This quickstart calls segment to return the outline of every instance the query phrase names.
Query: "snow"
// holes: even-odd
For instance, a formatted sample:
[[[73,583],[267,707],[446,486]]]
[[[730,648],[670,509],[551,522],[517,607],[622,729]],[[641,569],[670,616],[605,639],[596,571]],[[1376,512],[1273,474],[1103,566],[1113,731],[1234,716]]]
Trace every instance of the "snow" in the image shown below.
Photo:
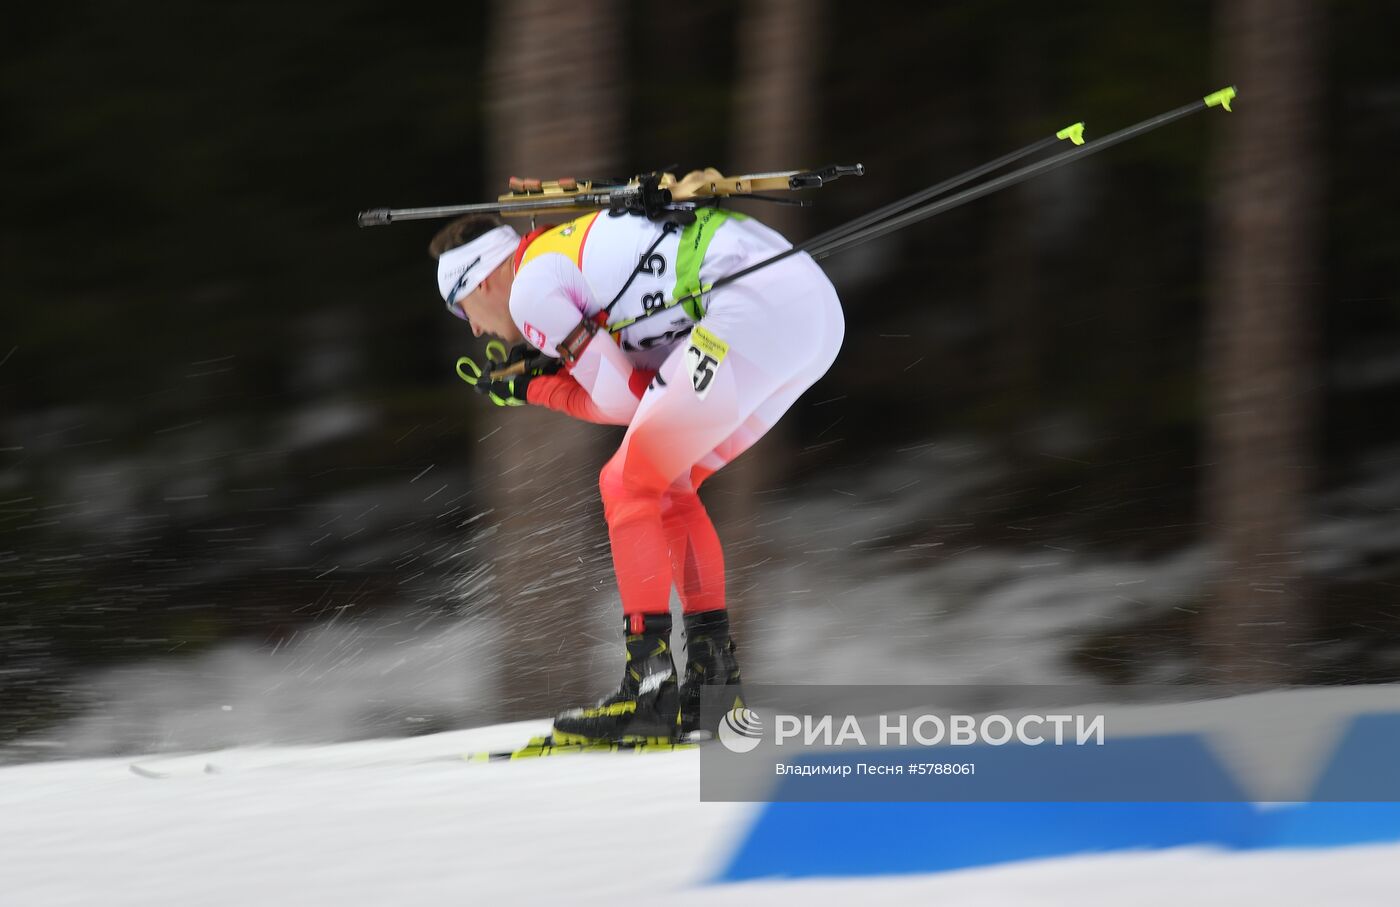
[[[475,765],[457,759],[461,753],[514,745],[547,726],[537,721],[409,738],[317,746],[233,749],[201,754],[38,763],[0,769],[0,903],[22,905],[305,905],[609,903],[640,898],[674,904],[800,903],[810,905],[938,903],[960,905],[1173,905],[1393,904],[1400,844],[1312,851],[1229,853],[1198,848],[1057,859],[931,875],[714,884],[716,876],[762,805],[698,802],[698,753],[580,756]],[[155,779],[134,774],[132,764],[166,776]]]
[[[505,900],[607,898],[691,884],[715,858],[703,850],[727,839],[726,834],[751,807],[698,803],[698,756],[693,752],[642,756],[558,758],[546,761],[477,765],[440,757],[519,743],[546,728],[539,722],[405,739],[320,747],[238,750],[180,759],[135,760],[147,767],[174,772],[156,781],[133,774],[129,758],[25,765],[0,772],[0,902],[30,905],[88,904],[121,905],[370,904]],[[204,774],[203,764],[219,767],[222,774]]]

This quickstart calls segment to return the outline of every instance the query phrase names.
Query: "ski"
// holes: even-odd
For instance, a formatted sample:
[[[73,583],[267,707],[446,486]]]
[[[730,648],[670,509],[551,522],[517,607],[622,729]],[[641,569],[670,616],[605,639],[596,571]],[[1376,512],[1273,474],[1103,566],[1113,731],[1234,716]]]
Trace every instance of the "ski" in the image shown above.
[[[149,779],[161,779],[205,775],[213,775],[222,773],[222,769],[216,762],[227,755],[227,750],[212,750],[214,751],[148,755],[127,765],[128,770],[134,775]]]
[[[661,743],[638,742],[634,743],[615,742],[599,743],[555,743],[550,736],[534,737],[522,747],[511,750],[489,751],[465,754],[464,760],[471,763],[495,762],[563,755],[583,754],[620,753],[636,754],[669,752],[696,749],[699,743],[685,741]]]
[[[708,736],[695,734],[685,740],[670,742],[555,743],[550,735],[532,737],[525,745],[514,749],[418,756],[399,759],[386,757],[364,759],[279,756],[248,759],[227,763],[220,760],[220,753],[190,754],[150,758],[128,764],[127,768],[133,775],[150,780],[221,775],[273,769],[358,769],[441,763],[485,763],[563,755],[615,753],[637,754],[671,752],[696,749]]]
[[[178,771],[156,768],[148,764],[138,763],[132,763],[128,765],[129,771],[137,776],[149,779],[163,779],[186,775],[204,774],[206,775],[219,774],[220,770],[214,765],[210,763],[204,764],[202,768],[197,771]]]

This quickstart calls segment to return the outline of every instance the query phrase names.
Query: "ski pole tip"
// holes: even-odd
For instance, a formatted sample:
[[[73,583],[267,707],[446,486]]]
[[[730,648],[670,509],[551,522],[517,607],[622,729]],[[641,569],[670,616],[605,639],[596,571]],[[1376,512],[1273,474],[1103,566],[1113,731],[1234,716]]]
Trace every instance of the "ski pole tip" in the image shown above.
[[[1221,106],[1227,113],[1232,111],[1231,101],[1236,98],[1237,92],[1235,86],[1228,86],[1208,95],[1203,99],[1206,107]]]
[[[1083,145],[1085,140],[1083,136],[1085,125],[1084,121],[1080,121],[1064,128],[1060,130],[1056,133],[1056,138],[1061,140],[1068,139],[1075,145]]]

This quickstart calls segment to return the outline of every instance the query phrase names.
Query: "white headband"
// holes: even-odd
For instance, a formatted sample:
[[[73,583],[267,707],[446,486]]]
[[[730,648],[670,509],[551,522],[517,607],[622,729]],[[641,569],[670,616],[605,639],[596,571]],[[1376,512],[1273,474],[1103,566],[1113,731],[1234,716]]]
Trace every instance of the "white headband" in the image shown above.
[[[461,246],[448,250],[439,257],[437,275],[440,293],[450,311],[456,314],[455,303],[472,292],[503,262],[509,259],[519,245],[520,237],[511,226],[501,225]]]

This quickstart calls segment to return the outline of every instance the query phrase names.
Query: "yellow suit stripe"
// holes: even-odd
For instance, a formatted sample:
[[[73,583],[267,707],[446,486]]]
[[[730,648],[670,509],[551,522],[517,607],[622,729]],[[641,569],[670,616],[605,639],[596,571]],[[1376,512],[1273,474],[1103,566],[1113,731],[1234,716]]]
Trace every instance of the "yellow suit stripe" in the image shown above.
[[[581,271],[583,249],[589,232],[594,222],[603,212],[591,213],[548,230],[532,241],[526,249],[519,267],[522,268],[532,260],[540,255],[558,253],[567,256]]]

